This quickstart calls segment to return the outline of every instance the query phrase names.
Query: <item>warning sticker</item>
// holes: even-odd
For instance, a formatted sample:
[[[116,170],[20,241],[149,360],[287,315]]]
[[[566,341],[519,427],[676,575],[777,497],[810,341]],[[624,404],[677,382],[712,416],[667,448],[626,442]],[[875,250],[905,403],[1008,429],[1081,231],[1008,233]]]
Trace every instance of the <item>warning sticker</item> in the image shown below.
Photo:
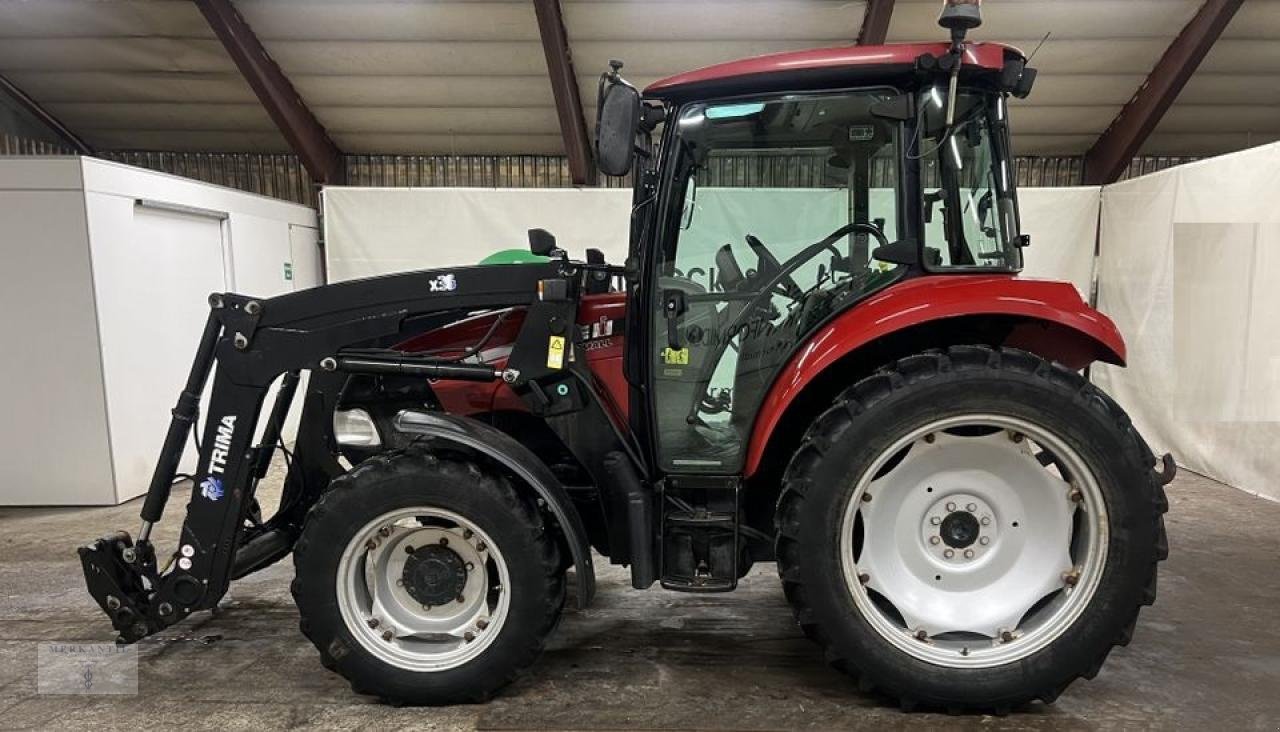
[[[688,348],[673,349],[668,347],[663,349],[662,354],[663,363],[670,365],[689,365],[690,352]]]
[[[564,362],[565,338],[561,336],[550,336],[547,357],[547,367],[551,369],[562,369]]]

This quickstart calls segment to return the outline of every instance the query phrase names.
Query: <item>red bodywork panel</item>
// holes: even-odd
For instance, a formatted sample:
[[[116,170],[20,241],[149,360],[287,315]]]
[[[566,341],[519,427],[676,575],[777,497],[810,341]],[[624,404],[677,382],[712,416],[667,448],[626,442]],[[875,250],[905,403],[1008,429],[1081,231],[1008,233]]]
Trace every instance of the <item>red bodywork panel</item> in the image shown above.
[[[588,366],[613,402],[611,409],[620,425],[626,426],[628,390],[623,373],[623,345],[622,328],[625,312],[625,293],[609,293],[584,296],[578,314],[577,324],[588,329],[596,325],[598,336],[587,339],[584,350]],[[503,382],[480,384],[473,382],[441,380],[431,385],[446,412],[462,415],[471,415],[503,410],[527,411],[526,404]],[[487,313],[450,324],[400,343],[398,348],[410,352],[444,349],[437,354],[443,357],[458,355],[484,337],[498,315]],[[481,359],[498,367],[504,365],[524,319],[524,308],[511,309],[481,352]],[[612,324],[607,331],[604,323]]]
[[[840,315],[814,333],[778,375],[761,406],[752,431],[744,474],[748,477],[757,470],[769,437],[786,409],[811,381],[839,359],[876,339],[907,328],[940,319],[974,315],[1019,316],[1042,321],[1061,327],[1054,332],[1037,326],[1016,328],[1004,345],[1022,348],[1077,370],[1096,360],[1123,365],[1126,357],[1123,338],[1111,320],[1086,304],[1072,284],[1045,280],[1021,279],[1006,275],[936,275],[911,279],[892,286]],[[1064,331],[1082,337],[1062,337]]]
[[[942,56],[950,50],[950,43],[917,43],[874,46],[849,46],[815,49],[769,54],[710,66],[664,78],[649,85],[643,92],[646,97],[662,98],[675,93],[682,87],[748,76],[811,70],[862,67],[880,65],[911,65],[920,55]],[[1022,52],[1014,47],[995,43],[970,43],[965,48],[964,66],[1001,70],[1008,53],[1022,58]]]
[[[771,434],[788,407],[818,375],[850,353],[894,332],[942,319],[969,316],[1014,316],[1028,319],[1029,323],[1015,327],[1003,344],[1024,349],[1077,370],[1096,360],[1123,365],[1126,345],[1112,321],[1086,304],[1071,284],[1003,275],[945,275],[915,277],[890,287],[841,314],[818,330],[782,369],[761,404],[751,435],[744,475],[749,477],[757,470]],[[623,373],[625,295],[621,293],[584,296],[577,321],[583,327],[612,322],[612,332],[606,335],[603,327],[586,341],[580,353],[613,404],[607,406],[620,426],[626,428],[628,389]],[[526,411],[525,403],[503,382],[481,383],[441,380],[432,385],[444,409],[452,414],[473,415],[505,410]],[[497,314],[485,314],[454,323],[406,341],[399,347],[410,352],[452,348],[456,354],[483,338]],[[509,312],[482,352],[484,362],[503,365],[525,315],[519,307]]]

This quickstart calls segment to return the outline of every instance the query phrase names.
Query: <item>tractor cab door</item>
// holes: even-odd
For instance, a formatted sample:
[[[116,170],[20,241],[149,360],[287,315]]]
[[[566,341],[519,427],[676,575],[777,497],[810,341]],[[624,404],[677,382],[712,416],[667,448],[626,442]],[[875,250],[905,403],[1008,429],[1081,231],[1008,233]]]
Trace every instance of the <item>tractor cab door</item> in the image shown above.
[[[778,371],[819,323],[867,294],[896,280],[905,268],[873,259],[872,251],[899,236],[899,124],[872,116],[869,108],[892,93],[881,90],[858,90],[801,97],[791,96],[728,104],[691,104],[680,108],[669,162],[671,193],[649,275],[649,368],[658,465],[665,472],[730,475],[740,472],[754,416]]]

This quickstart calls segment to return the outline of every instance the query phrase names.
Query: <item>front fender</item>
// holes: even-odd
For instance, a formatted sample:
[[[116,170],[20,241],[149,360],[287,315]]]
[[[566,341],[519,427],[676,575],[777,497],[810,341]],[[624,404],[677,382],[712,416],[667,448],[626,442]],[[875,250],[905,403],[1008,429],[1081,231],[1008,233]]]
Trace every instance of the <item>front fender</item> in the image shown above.
[[[591,553],[585,528],[565,488],[546,465],[526,447],[499,430],[474,419],[436,412],[404,410],[395,418],[395,428],[400,432],[454,444],[484,456],[503,466],[534,490],[538,497],[544,500],[564,534],[573,559],[578,586],[577,603],[579,608],[585,608],[592,600],[596,588]]]
[[[807,339],[778,374],[765,398],[752,429],[745,472],[748,477],[756,472],[771,434],[788,408],[813,380],[837,362],[878,340],[915,327],[952,318],[991,316],[1010,317],[1022,322],[1007,335],[1002,345],[1016,346],[1079,370],[1096,360],[1124,366],[1126,356],[1123,338],[1111,320],[1084,302],[1072,284],[1044,280],[1022,279],[1007,275],[935,275],[906,280],[841,313]],[[944,344],[936,343],[922,345],[922,349]]]

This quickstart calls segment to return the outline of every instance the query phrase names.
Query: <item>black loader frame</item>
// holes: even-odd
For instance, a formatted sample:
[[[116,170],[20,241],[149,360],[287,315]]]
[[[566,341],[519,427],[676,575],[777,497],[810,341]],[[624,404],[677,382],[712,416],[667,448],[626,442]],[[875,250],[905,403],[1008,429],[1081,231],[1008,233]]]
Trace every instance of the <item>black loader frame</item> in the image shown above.
[[[612,266],[567,261],[563,256],[549,263],[430,270],[345,282],[264,300],[228,293],[209,295],[210,310],[185,387],[177,402],[141,512],[142,527],[136,542],[121,531],[79,549],[88,589],[112,620],[122,642],[132,642],[170,626],[195,611],[215,607],[231,581],[272,563],[291,552],[309,510],[334,477],[343,473],[332,431],[334,410],[346,381],[354,374],[398,374],[430,379],[507,382],[538,415],[550,416],[600,407],[600,399],[582,358],[575,358],[575,344],[581,337],[574,323],[585,272],[599,270],[618,275]],[[439,413],[404,419],[404,433],[488,456],[535,492],[562,535],[576,571],[578,603],[585,606],[594,594],[594,576],[585,528],[564,487],[537,457],[515,440],[476,420]],[[410,355],[388,347],[471,312],[524,306],[527,312],[506,367]],[[177,550],[168,565],[160,568],[150,531],[164,513],[191,430],[197,422],[201,395],[216,364],[191,497]],[[266,473],[304,370],[310,371],[297,440],[277,513],[264,523],[252,518],[256,486]],[[280,383],[260,439],[253,440],[267,395],[277,379]],[[617,459],[635,460],[636,452],[619,443]],[[548,356],[561,348],[561,358]]]

